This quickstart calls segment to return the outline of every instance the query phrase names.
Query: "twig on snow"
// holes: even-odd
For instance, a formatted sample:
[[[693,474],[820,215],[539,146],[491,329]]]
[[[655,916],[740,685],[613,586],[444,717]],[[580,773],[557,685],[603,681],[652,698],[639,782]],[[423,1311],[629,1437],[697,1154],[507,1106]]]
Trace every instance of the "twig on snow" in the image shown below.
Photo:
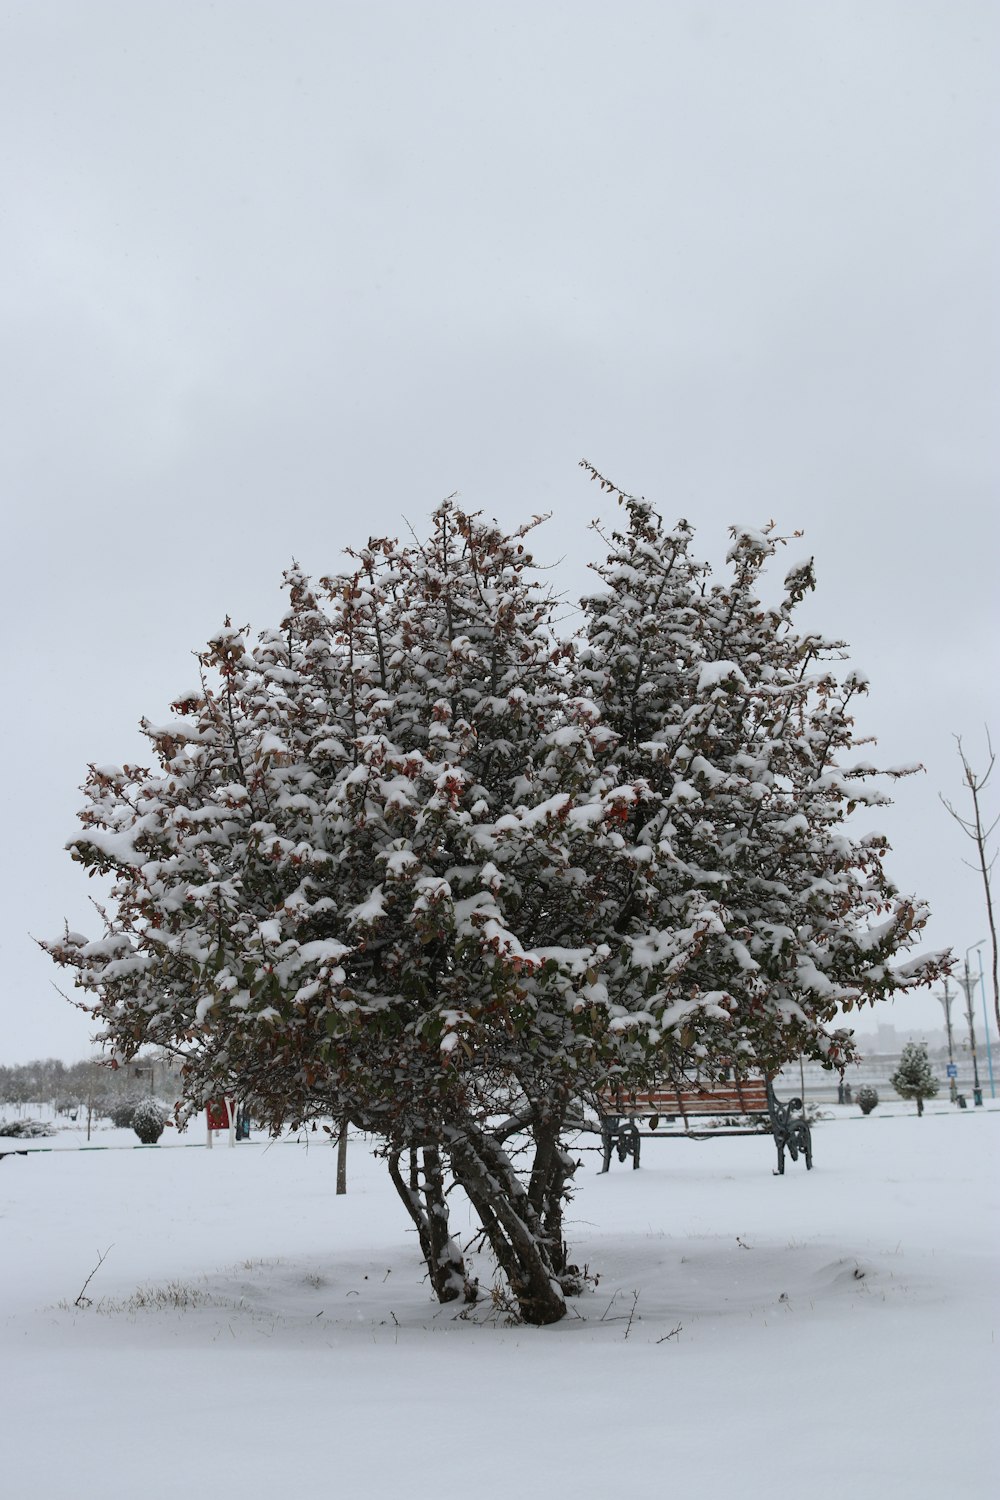
[[[607,1307],[598,1322],[604,1322],[618,1296],[620,1295],[620,1292],[616,1290],[611,1299]]]
[[[113,1245],[102,1253],[98,1250],[98,1259],[97,1263],[86,1279],[74,1303],[75,1307],[83,1307],[92,1305],[92,1299],[85,1296],[86,1289],[109,1253]]]
[[[627,1341],[632,1324],[639,1295],[639,1291],[635,1290],[633,1296],[633,1302],[624,1336]]]

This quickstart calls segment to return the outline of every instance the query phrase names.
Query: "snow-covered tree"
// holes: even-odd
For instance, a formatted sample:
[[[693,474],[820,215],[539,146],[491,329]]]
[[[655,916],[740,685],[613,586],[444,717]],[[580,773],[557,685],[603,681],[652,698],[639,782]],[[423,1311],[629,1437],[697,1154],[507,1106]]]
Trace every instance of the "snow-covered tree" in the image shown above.
[[[936,1096],[939,1091],[939,1084],[932,1071],[928,1056],[926,1042],[912,1042],[905,1043],[898,1067],[888,1081],[901,1098],[916,1100],[918,1116],[923,1115],[923,1101]]]
[[[295,567],[285,577],[289,605],[280,626],[252,642],[228,623],[201,654],[201,684],[176,700],[168,723],[143,722],[153,766],[91,767],[74,858],[113,882],[98,940],[68,932],[48,949],[90,993],[107,1042],[123,1060],[147,1042],[183,1053],[187,1107],[232,1090],[273,1125],[330,1115],[378,1136],[441,1299],[476,1295],[448,1226],[447,1183],[461,1183],[526,1320],[555,1322],[580,1281],[564,1244],[563,1212],[575,1166],[566,1136],[602,1091],[756,1066],[771,1070],[803,1050],[839,1067],[852,1053],[837,1011],[937,977],[936,958],[895,965],[926,920],[922,906],[898,898],[882,870],[883,838],[849,839],[841,820],[857,803],[878,801],[872,767],[841,764],[853,742],[848,707],[861,679],[838,684],[828,663],[841,649],[792,630],[791,615],[813,575],[795,569],[777,611],[757,603],[755,582],[778,542],[767,533],[735,532],[729,582],[710,586],[684,523],[668,533],[645,504],[623,496],[629,523],[598,570],[604,590],[585,604],[586,640],[559,640],[553,600],[538,582],[525,541],[535,522],[510,535],[445,503],[425,543],[372,539],[341,574],[314,585]]]
[[[634,841],[645,853],[647,921],[631,944],[633,968],[640,966],[661,932],[675,932],[700,911],[705,935],[683,970],[687,999],[656,994],[656,1004],[669,1003],[669,1032],[687,1044],[687,1057],[673,1057],[681,1071],[710,1072],[713,1058],[775,1070],[801,1052],[841,1069],[854,1055],[850,1032],[835,1025],[839,1013],[932,978],[940,956],[891,965],[894,955],[907,951],[929,915],[922,904],[898,894],[883,866],[889,843],[881,833],[851,837],[844,822],[855,809],[889,804],[881,781],[910,774],[916,767],[885,768],[848,759],[856,745],[851,703],[867,686],[856,670],[838,680],[834,665],[845,658],[845,644],[794,628],[794,611],[815,582],[811,559],[788,570],[778,606],[762,605],[758,590],[764,570],[784,540],[772,532],[734,526],[726,579],[712,583],[708,567],[691,559],[692,530],[684,521],[670,532],[645,501],[620,494],[629,529],[612,537],[609,559],[598,571],[606,588],[586,603],[589,644],[581,663],[606,724],[620,735],[619,763],[626,778],[642,780],[651,793],[629,815]],[[677,1009],[678,1003],[698,1017],[698,1036]]]

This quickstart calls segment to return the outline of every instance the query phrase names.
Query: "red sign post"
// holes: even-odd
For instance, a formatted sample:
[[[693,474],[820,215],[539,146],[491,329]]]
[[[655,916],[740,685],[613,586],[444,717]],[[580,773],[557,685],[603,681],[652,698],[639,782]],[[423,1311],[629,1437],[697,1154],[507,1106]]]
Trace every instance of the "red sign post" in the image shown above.
[[[228,1106],[229,1101],[224,1099],[209,1101],[206,1106],[207,1126],[210,1131],[219,1130],[228,1130],[230,1125],[230,1114]]]
[[[207,1147],[212,1148],[214,1132],[224,1130],[228,1132],[230,1146],[235,1145],[236,1099],[230,1097],[210,1101],[206,1103]]]

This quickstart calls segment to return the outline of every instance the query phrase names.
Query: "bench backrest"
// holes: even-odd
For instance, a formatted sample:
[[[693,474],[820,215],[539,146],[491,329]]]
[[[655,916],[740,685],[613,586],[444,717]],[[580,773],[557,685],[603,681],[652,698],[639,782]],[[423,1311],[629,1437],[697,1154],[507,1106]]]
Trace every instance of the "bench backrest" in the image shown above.
[[[762,1075],[733,1081],[729,1083],[683,1089],[667,1088],[629,1093],[618,1096],[606,1095],[602,1101],[607,1112],[623,1116],[638,1115],[661,1115],[666,1116],[762,1114],[769,1112],[767,1082]]]

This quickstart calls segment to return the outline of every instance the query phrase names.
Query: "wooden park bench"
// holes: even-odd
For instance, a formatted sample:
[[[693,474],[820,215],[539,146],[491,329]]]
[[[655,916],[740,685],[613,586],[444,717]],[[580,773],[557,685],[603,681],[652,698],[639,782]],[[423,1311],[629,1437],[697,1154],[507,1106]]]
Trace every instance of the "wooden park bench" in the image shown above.
[[[759,1075],[708,1085],[688,1084],[681,1088],[665,1087],[643,1092],[605,1094],[599,1118],[603,1149],[602,1173],[609,1171],[613,1151],[623,1163],[631,1156],[634,1170],[640,1166],[641,1139],[681,1137],[700,1141],[721,1135],[772,1134],[778,1155],[777,1174],[784,1174],[786,1149],[794,1163],[801,1150],[808,1171],[812,1168],[811,1132],[799,1097],[783,1103],[776,1098],[770,1080]]]

